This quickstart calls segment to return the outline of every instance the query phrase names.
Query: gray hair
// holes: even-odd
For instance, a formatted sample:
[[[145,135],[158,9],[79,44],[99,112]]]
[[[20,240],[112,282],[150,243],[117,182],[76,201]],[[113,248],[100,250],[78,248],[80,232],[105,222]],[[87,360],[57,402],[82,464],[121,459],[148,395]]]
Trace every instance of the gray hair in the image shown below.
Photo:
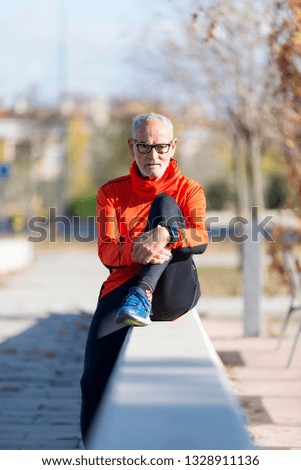
[[[171,121],[165,116],[163,115],[151,112],[149,113],[141,114],[133,118],[132,129],[132,138],[135,138],[136,132],[137,129],[141,126],[144,121],[151,120],[159,120],[169,127],[171,127],[170,128],[173,134],[173,125]]]

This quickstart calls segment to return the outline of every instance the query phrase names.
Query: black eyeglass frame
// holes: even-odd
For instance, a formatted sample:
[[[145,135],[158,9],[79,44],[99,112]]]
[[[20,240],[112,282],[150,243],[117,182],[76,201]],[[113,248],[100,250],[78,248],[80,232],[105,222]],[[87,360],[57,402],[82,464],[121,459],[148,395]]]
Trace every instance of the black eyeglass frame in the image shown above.
[[[149,154],[152,150],[154,147],[158,154],[164,154],[168,153],[172,144],[174,140],[173,138],[169,143],[152,144],[148,144],[144,142],[138,142],[134,139],[132,139],[137,148],[138,152],[144,155],[145,155]],[[139,150],[139,145],[143,145],[149,147],[150,149],[146,152],[141,152],[141,150]],[[161,146],[167,146],[167,150],[163,152],[161,152],[157,150],[158,149],[156,148]]]

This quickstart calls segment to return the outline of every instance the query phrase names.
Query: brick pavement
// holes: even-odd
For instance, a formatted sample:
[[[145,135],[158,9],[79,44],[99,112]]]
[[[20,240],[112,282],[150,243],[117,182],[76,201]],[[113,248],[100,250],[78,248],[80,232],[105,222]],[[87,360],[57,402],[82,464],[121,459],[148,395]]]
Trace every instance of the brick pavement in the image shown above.
[[[0,387],[1,408],[0,429],[0,449],[60,449],[64,450],[81,449],[82,445],[79,424],[80,400],[79,381],[82,373],[84,349],[88,327],[97,299],[98,290],[106,274],[106,269],[101,267],[94,250],[81,248],[75,251],[66,247],[63,251],[52,249],[45,251],[38,251],[36,262],[30,269],[12,276],[1,278],[0,291]]]
[[[58,314],[54,313],[45,318],[37,318],[34,324],[24,331],[6,340],[0,345],[1,371],[0,391],[1,395],[0,449],[82,449],[79,426],[80,397],[79,382],[82,369],[84,345],[88,326],[91,317],[85,314],[67,312]],[[18,316],[9,320],[18,322]],[[1,323],[5,321],[2,316]]]
[[[202,323],[215,347],[227,370],[234,392],[239,398],[249,422],[249,428],[256,444],[265,449],[301,449],[301,366],[300,362],[301,350],[301,338],[298,345],[290,367],[286,367],[294,336],[301,320],[299,316],[292,319],[280,349],[277,349],[277,340],[276,335],[280,328],[280,319],[267,317],[262,320],[262,336],[251,338],[243,337],[243,327],[238,318],[210,317],[202,317]]]

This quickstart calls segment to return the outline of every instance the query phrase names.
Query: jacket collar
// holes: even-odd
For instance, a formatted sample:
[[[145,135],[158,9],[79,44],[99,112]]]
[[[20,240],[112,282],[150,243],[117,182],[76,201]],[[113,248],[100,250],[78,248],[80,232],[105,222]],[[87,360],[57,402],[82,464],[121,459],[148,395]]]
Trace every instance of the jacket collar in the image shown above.
[[[132,192],[142,198],[148,200],[153,200],[156,195],[162,192],[171,192],[168,190],[174,189],[175,180],[181,175],[176,159],[171,159],[169,165],[166,170],[164,174],[160,179],[152,181],[144,178],[140,174],[136,162],[134,161],[130,169],[131,185]]]

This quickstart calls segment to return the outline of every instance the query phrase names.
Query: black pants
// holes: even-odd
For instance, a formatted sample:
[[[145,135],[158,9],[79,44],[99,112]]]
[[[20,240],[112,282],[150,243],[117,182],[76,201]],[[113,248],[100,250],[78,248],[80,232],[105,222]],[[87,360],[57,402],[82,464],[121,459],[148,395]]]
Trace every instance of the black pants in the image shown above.
[[[141,276],[136,276],[103,297],[100,297],[88,334],[83,375],[81,381],[82,397],[81,420],[81,429],[84,445],[93,422],[93,418],[97,409],[101,405],[104,391],[113,368],[128,331],[129,327],[125,326],[117,326],[114,332],[109,331],[116,315],[116,311],[131,287],[137,285],[143,278],[155,288],[153,295],[152,308],[153,312],[152,321],[171,321],[184,314],[196,304],[200,296],[200,289],[195,266],[192,257],[192,251],[188,248],[180,248],[172,251],[172,258],[161,265],[154,265],[150,264],[142,267]],[[153,202],[149,214],[147,230],[154,228],[159,224],[163,226],[171,225],[181,228],[185,228],[185,222],[181,212],[175,200],[171,196],[159,195]]]

